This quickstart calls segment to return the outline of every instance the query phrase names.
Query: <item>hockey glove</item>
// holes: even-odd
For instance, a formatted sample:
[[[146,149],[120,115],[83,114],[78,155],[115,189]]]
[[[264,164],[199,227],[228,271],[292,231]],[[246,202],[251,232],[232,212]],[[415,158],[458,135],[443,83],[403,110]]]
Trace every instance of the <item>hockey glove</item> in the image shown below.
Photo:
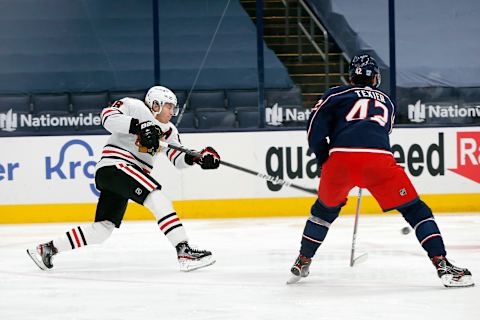
[[[220,157],[216,151],[216,150],[211,147],[208,146],[201,151],[199,156],[196,157],[188,154],[185,155],[185,162],[188,164],[193,165],[193,163],[196,163],[200,165],[202,169],[216,169],[219,167],[220,163]]]
[[[136,144],[139,146],[139,151],[148,153],[153,154],[157,152],[160,146],[159,141],[162,135],[162,132],[159,126],[150,121],[139,123],[137,119],[132,119],[129,132],[137,135],[138,136]]]

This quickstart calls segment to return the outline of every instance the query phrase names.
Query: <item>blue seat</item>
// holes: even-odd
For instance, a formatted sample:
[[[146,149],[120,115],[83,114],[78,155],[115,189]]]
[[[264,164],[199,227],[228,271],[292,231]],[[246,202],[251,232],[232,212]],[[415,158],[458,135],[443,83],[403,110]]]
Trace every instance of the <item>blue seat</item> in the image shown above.
[[[12,109],[13,112],[22,113],[30,113],[32,110],[32,108],[29,95],[0,95],[0,113],[4,113]]]
[[[135,98],[144,101],[144,99],[146,94],[146,90],[141,90],[143,91],[124,91],[114,92],[110,92],[110,97],[109,102],[112,103],[118,100],[122,99],[126,97]]]
[[[99,114],[103,108],[107,107],[109,103],[108,92],[100,92],[98,93],[73,93],[71,96],[73,109],[77,114],[81,113],[85,113],[92,112]]]
[[[109,103],[108,94],[107,92],[99,92],[95,93],[72,93],[71,97],[73,109],[78,116],[82,115],[84,117],[99,117],[101,112],[103,108],[107,107]],[[96,125],[92,124],[90,125],[77,126],[76,129],[82,134],[104,134],[108,133],[100,124]]]
[[[475,105],[480,105],[480,87],[470,87],[466,88],[457,88],[458,95],[462,100],[468,104]]]
[[[184,112],[181,119],[180,123],[177,127],[180,129],[194,129],[197,127],[196,124],[195,114],[192,112]],[[176,118],[175,123],[178,123],[178,116],[177,119]]]
[[[216,129],[234,128],[236,122],[235,115],[233,111],[199,111],[196,113],[198,121],[198,129]]]
[[[227,100],[227,104],[229,109],[234,110],[241,107],[253,107],[258,106],[258,90],[227,90],[226,93]]]
[[[286,105],[294,105],[300,107],[302,106],[302,97],[299,88],[295,87],[288,89],[266,89],[266,96],[267,106],[272,106],[277,103],[279,106]]]
[[[68,115],[72,113],[72,108],[68,94],[37,94],[33,96],[33,106],[34,112],[40,114],[63,115]]]
[[[258,128],[260,123],[260,117],[259,119],[260,114],[258,108],[254,108],[242,107],[237,111],[237,119],[239,128]]]
[[[197,110],[206,108],[211,109],[225,110],[225,94],[223,90],[214,90],[210,91],[202,91],[192,92],[189,103],[190,108],[193,110]]]
[[[187,94],[186,91],[182,90],[173,90],[173,91],[177,98],[177,105],[181,108],[179,109],[183,108],[183,107],[185,103],[187,98]],[[188,110],[188,107],[187,108]]]

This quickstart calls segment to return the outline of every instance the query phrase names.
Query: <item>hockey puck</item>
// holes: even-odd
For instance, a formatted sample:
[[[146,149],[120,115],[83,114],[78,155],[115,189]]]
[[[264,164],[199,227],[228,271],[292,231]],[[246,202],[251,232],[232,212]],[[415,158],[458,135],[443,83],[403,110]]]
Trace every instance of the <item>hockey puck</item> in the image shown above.
[[[402,234],[407,235],[405,234],[409,234],[411,230],[409,227],[405,227],[401,229]]]

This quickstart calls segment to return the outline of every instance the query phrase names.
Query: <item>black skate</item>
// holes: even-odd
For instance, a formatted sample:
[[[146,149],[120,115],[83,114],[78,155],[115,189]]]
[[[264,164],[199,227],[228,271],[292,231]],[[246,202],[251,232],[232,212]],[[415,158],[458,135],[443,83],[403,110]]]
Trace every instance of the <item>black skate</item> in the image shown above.
[[[54,255],[58,252],[54,246],[52,240],[50,242],[38,245],[36,248],[27,249],[27,252],[30,257],[40,269],[45,270],[53,268],[52,260]]]
[[[296,283],[301,280],[302,277],[307,277],[309,274],[309,267],[311,263],[311,258],[307,258],[301,255],[299,255],[296,260],[290,271],[291,271],[291,277],[287,282],[287,284],[291,284]]]
[[[180,270],[186,272],[209,266],[216,262],[213,257],[211,252],[206,250],[200,250],[192,248],[189,246],[188,242],[180,242],[176,247],[178,258],[180,265]]]
[[[468,269],[464,268],[460,268],[455,266],[448,261],[446,257],[442,256],[436,256],[431,259],[437,271],[438,275],[445,287],[467,287],[474,286],[474,284],[471,273]]]

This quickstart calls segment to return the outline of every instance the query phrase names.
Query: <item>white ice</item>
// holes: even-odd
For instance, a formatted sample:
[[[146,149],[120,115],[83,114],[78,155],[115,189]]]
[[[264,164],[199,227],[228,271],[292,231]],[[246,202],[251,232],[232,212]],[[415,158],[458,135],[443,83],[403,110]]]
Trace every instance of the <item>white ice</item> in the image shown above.
[[[24,251],[35,243],[49,240],[77,224],[0,225],[0,320],[49,319],[130,319],[356,319],[480,319],[480,214],[437,215],[436,219],[443,233],[449,257],[459,266],[469,267],[478,285],[472,288],[450,289],[443,287],[434,269],[412,233],[404,235],[400,232],[405,223],[399,215],[361,216],[357,241],[358,254],[368,252],[368,260],[351,269],[349,262],[353,223],[353,216],[342,216],[334,223],[326,240],[315,257],[311,267],[311,275],[296,285],[285,285],[291,265],[297,255],[305,218],[236,219],[216,220],[183,220],[192,241],[199,247],[213,250],[218,262],[210,267],[188,273],[179,272],[174,250],[158,229],[154,221],[126,222],[103,244],[56,255],[53,269],[46,272],[38,269]]]

